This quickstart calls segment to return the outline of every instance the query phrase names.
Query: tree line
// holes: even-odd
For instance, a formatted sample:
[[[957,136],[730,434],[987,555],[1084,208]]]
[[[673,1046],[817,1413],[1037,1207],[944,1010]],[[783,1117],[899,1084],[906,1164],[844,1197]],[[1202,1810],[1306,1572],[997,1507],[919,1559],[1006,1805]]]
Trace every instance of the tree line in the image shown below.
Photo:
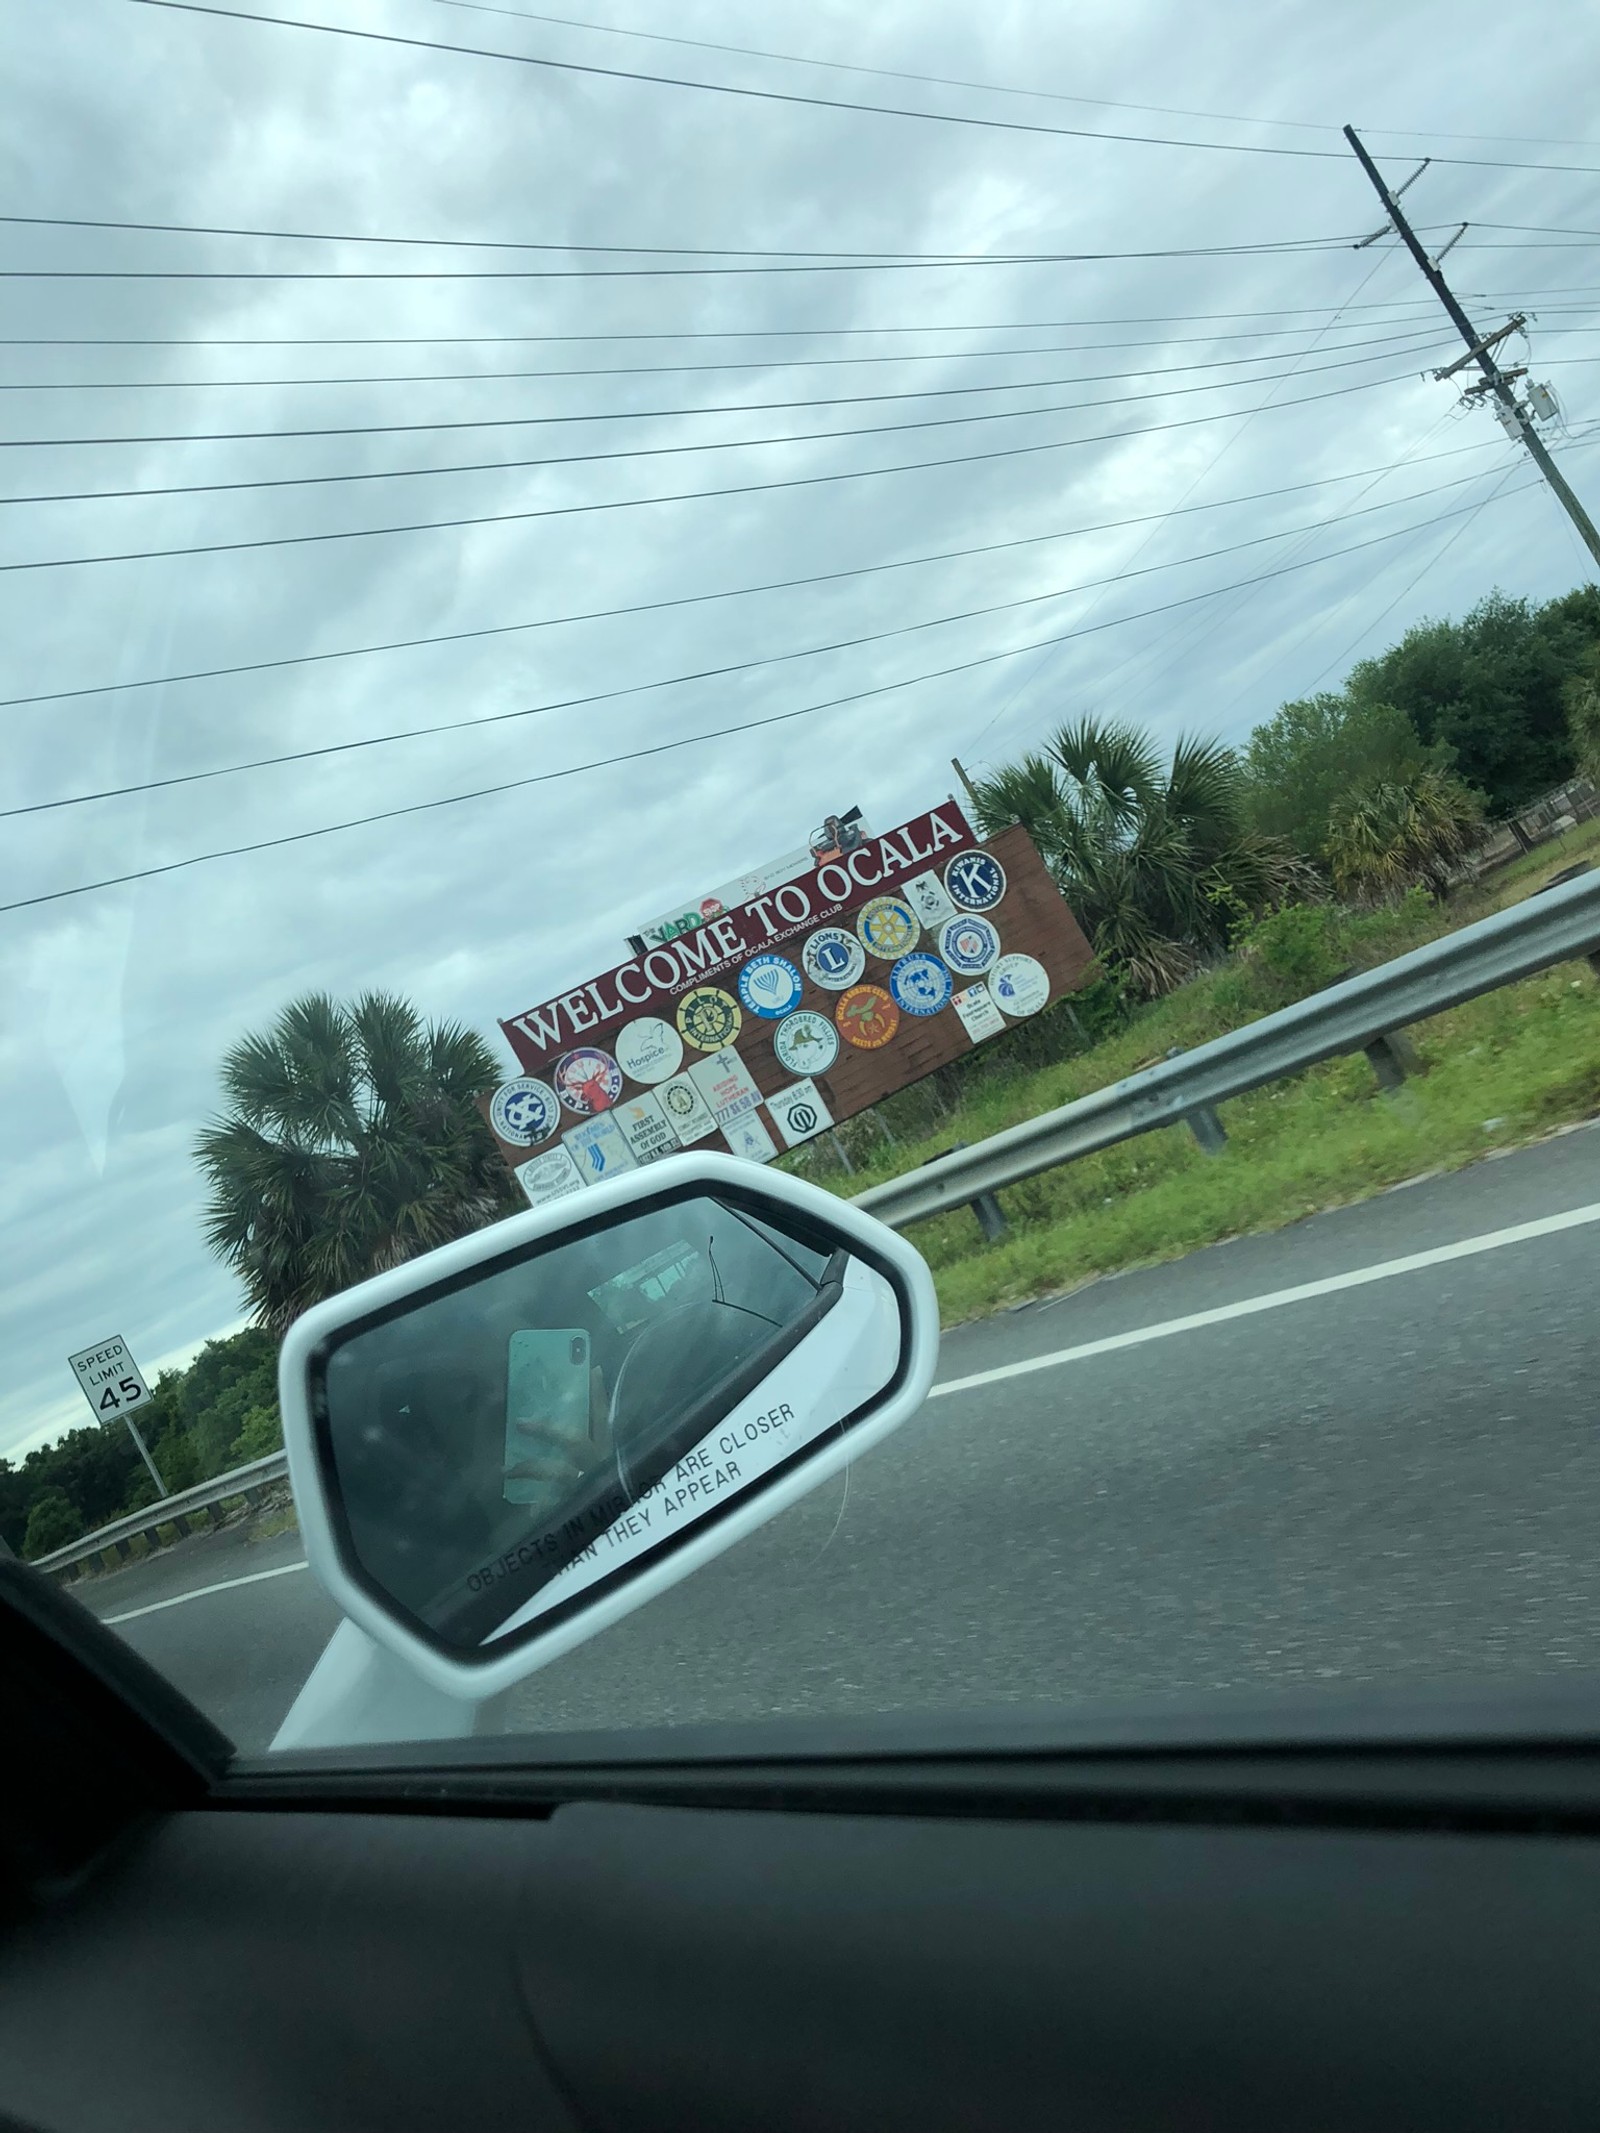
[[[1263,936],[1267,920],[1280,958],[1323,958],[1329,906],[1372,910],[1413,892],[1439,896],[1484,826],[1579,773],[1600,781],[1600,589],[1588,585],[1540,606],[1495,592],[1459,621],[1427,621],[1351,672],[1341,689],[1286,703],[1237,750],[1205,738],[1181,738],[1168,754],[1129,723],[1083,715],[975,783],[978,823],[986,833],[1019,820],[1031,833],[1094,946],[1104,973],[1061,1025],[1059,1009],[999,1041],[1020,1059],[1042,1044],[1092,1042],[1134,1008]],[[460,1024],[427,1024],[408,1002],[374,992],[346,1005],[318,995],[290,1003],[269,1030],[242,1038],[220,1063],[224,1109],[196,1141],[207,1245],[237,1273],[252,1326],[204,1348],[188,1370],[163,1375],[141,1419],[163,1478],[174,1492],[274,1450],[282,1440],[275,1390],[276,1344],[296,1315],[320,1298],[513,1211],[522,1203],[472,1099],[500,1076],[489,1046]],[[16,1551],[37,1556],[154,1499],[156,1490],[121,1422],[83,1426],[14,1466],[0,1459],[0,1536]],[[935,1076],[931,1101],[949,1106],[967,1076],[993,1070],[995,1046]]]
[[[1162,994],[1226,952],[1240,926],[1291,903],[1331,898],[1362,908],[1393,900],[1415,887],[1440,895],[1489,820],[1509,813],[1578,773],[1600,774],[1600,589],[1589,585],[1540,606],[1494,592],[1463,619],[1421,623],[1385,653],[1356,665],[1340,690],[1286,703],[1237,750],[1207,739],[1181,738],[1165,760],[1150,736],[1123,722],[1084,716],[1059,728],[1044,744],[976,781],[977,813],[985,832],[1020,821],[1032,834],[1112,979],[1137,998]]]
[[[276,1388],[277,1340],[266,1330],[250,1326],[229,1337],[207,1343],[187,1370],[166,1372],[153,1384],[151,1401],[135,1412],[141,1433],[169,1491],[175,1493],[276,1449],[282,1443]],[[0,1459],[0,1537],[16,1553],[34,1558],[158,1499],[158,1491],[122,1419],[75,1428],[51,1445],[31,1452],[17,1465]]]

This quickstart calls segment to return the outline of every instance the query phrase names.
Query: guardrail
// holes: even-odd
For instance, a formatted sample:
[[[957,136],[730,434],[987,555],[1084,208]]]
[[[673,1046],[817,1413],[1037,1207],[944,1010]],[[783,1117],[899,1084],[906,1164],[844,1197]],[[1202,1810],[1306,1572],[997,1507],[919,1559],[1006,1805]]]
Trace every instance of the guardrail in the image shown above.
[[[34,1568],[70,1576],[88,1559],[111,1551],[124,1560],[129,1554],[128,1542],[137,1537],[151,1535],[161,1526],[174,1525],[187,1536],[190,1518],[205,1512],[211,1524],[221,1523],[217,1515],[222,1502],[242,1497],[254,1504],[269,1488],[287,1479],[287,1456],[282,1450],[144,1507],[36,1560]]]
[[[1397,1034],[1407,1026],[1563,961],[1589,956],[1600,976],[1600,873],[1591,871],[1185,1053],[854,1196],[853,1203],[896,1229],[970,1203],[978,1197],[1149,1131],[1200,1117],[1222,1102],[1337,1056],[1364,1051],[1386,1089],[1403,1080],[1409,1049]]]
[[[1587,955],[1600,975],[1600,872],[1590,872],[1537,893],[1524,902],[1069,1104],[863,1192],[852,1202],[895,1228],[971,1203],[1003,1187],[1149,1131],[1187,1121],[1208,1151],[1218,1152],[1226,1139],[1213,1106],[1343,1053],[1364,1051],[1385,1088],[1398,1087],[1407,1069],[1410,1048],[1398,1033],[1408,1025],[1561,962]],[[286,1455],[281,1451],[124,1517],[38,1560],[37,1569],[67,1573],[108,1550],[126,1557],[128,1541],[172,1523],[187,1533],[189,1517],[241,1496],[251,1499],[288,1476]],[[1004,1233],[990,1218],[983,1226],[990,1239]]]

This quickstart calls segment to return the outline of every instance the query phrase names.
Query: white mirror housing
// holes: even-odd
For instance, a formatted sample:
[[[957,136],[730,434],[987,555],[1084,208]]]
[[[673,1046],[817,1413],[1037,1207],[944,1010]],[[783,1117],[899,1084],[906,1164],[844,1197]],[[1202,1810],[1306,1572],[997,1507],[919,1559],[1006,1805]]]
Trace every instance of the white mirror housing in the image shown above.
[[[345,1616],[432,1688],[473,1704],[495,1696],[621,1619],[766,1523],[897,1428],[925,1399],[937,1360],[939,1312],[922,1255],[896,1233],[817,1186],[725,1155],[689,1151],[454,1241],[313,1307],[291,1327],[280,1356],[280,1393],[289,1470],[309,1564]]]

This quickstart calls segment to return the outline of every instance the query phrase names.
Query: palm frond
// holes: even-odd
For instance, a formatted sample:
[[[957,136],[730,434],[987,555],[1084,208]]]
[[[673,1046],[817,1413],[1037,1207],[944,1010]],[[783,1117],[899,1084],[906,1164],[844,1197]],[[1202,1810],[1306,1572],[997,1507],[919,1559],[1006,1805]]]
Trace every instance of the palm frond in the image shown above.
[[[240,1040],[223,1061],[222,1082],[231,1107],[198,1134],[194,1155],[208,1191],[202,1221],[208,1247],[236,1270],[257,1322],[281,1332],[310,1303],[496,1218],[521,1202],[472,1097],[500,1077],[494,1056],[478,1036],[459,1024],[426,1025],[412,1005],[391,995],[369,993],[347,1008],[323,995],[310,995],[286,1007],[269,1030]]]
[[[1054,823],[1064,804],[1064,795],[1055,770],[1045,758],[1031,751],[1014,764],[974,780],[976,825],[985,837],[1013,823],[1020,823],[1044,852],[1048,852]]]
[[[1455,863],[1469,847],[1482,820],[1482,806],[1476,795],[1452,774],[1430,765],[1409,778],[1379,780],[1348,795],[1330,814],[1328,849],[1336,885],[1343,894],[1370,902],[1388,901],[1419,883],[1438,894],[1446,884]]]
[[[1159,759],[1151,738],[1124,722],[1084,717],[1057,730],[1048,743],[1049,756],[1070,781],[1120,821],[1132,821],[1140,809],[1160,799],[1163,783]]]
[[[1235,752],[1221,743],[1188,736],[1176,742],[1166,783],[1165,804],[1169,812],[1187,825],[1198,843],[1226,842],[1238,832],[1243,810],[1243,781]]]

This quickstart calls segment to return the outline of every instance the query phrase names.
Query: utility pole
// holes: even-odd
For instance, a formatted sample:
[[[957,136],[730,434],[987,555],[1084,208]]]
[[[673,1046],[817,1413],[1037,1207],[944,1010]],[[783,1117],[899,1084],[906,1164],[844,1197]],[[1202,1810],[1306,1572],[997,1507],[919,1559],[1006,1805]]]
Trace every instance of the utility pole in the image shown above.
[[[977,795],[963,766],[957,758],[952,757],[951,764],[962,787],[970,807],[976,810],[977,804]]]
[[[1449,287],[1436,260],[1425,249],[1352,126],[1346,125],[1342,131],[1381,200],[1395,233],[1399,235],[1465,342],[1468,356],[1433,374],[1441,379],[1475,361],[1482,374],[1484,383],[1468,391],[1493,395],[1509,433],[1518,436],[1570,518],[1596,565],[1600,567],[1600,533],[1560,472],[1512,385],[1513,374],[1503,370],[1492,351],[1512,326],[1486,336],[1479,333]]]

